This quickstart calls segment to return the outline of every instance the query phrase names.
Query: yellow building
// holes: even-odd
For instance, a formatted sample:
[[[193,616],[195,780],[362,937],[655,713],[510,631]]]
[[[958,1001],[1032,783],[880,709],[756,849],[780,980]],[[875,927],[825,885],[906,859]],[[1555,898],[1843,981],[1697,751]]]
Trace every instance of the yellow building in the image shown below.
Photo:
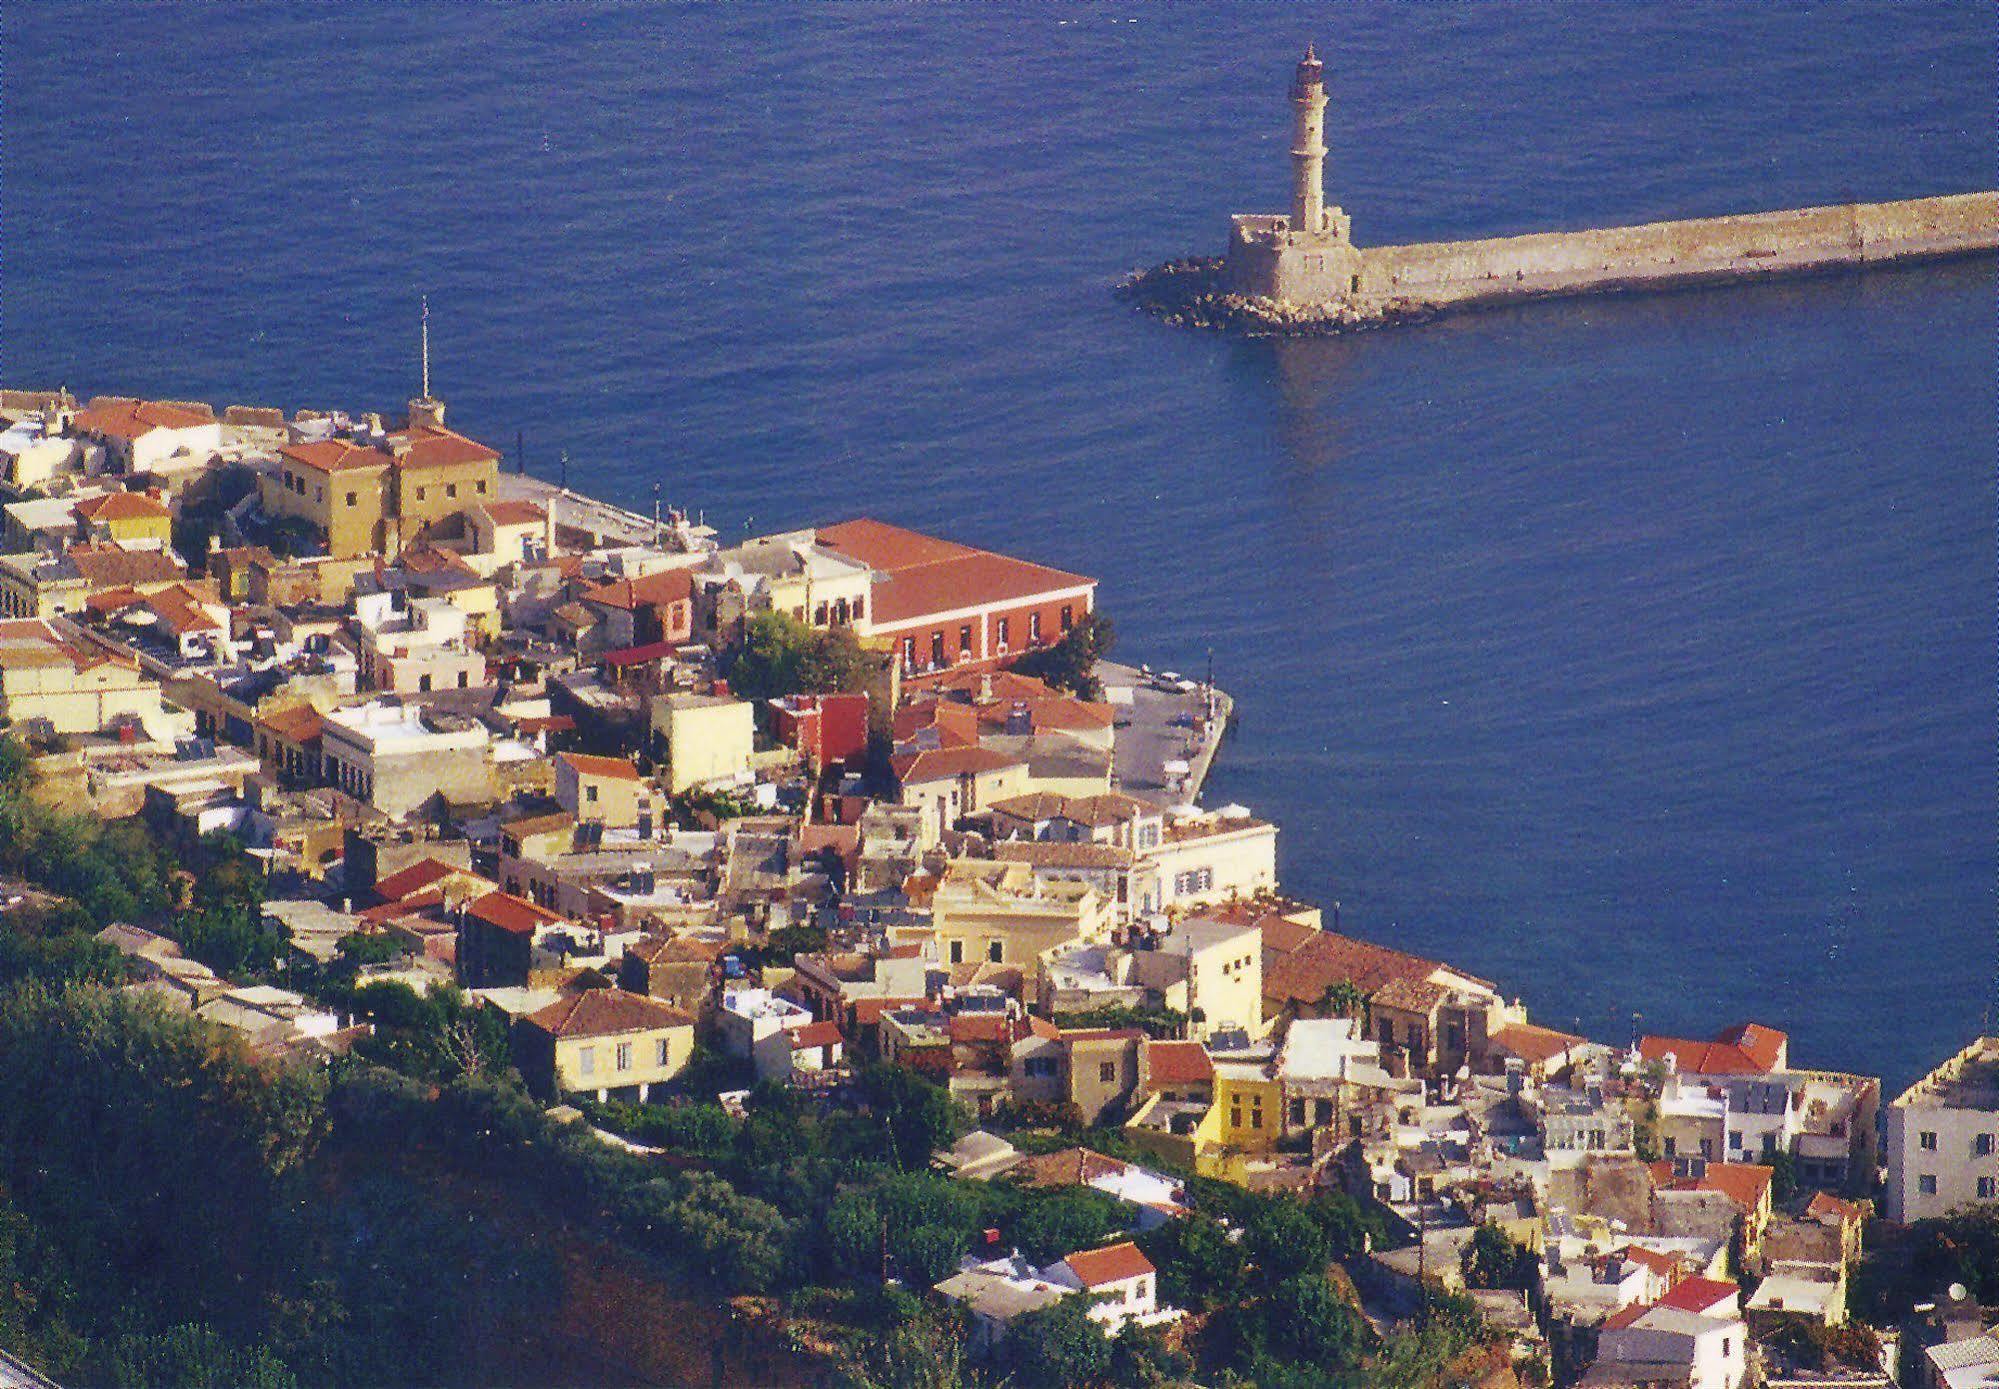
[[[651,705],[651,726],[665,756],[668,794],[677,794],[704,783],[732,780],[749,774],[754,746],[754,714],[750,703],[717,696],[677,693],[655,697]]]
[[[612,987],[571,994],[520,1020],[513,1035],[517,1061],[530,1086],[545,1095],[593,1094],[600,1101],[616,1098],[646,1101],[653,1085],[667,1083],[686,1066],[693,1050],[694,1019],[655,999]]]
[[[15,726],[31,719],[46,719],[58,733],[96,733],[121,714],[131,714],[153,728],[163,723],[160,685],[142,675],[135,660],[59,633],[46,621],[26,619],[0,621],[0,717]]]
[[[260,497],[266,516],[302,520],[325,538],[330,555],[343,558],[372,554],[394,556],[437,523],[496,498],[498,455],[490,449],[440,426],[421,423],[384,438],[381,444],[335,438],[287,444],[279,450],[277,465],[260,478]]]
[[[114,541],[127,545],[171,545],[172,514],[167,505],[151,494],[132,492],[114,492],[84,499],[75,505],[79,539],[89,541]]]
[[[636,825],[641,803],[650,804],[650,786],[642,779],[635,765],[627,759],[566,752],[555,755],[555,797],[565,812],[579,820],[593,821],[612,828],[630,828]]]
[[[389,521],[394,500],[392,473],[394,460],[381,450],[344,440],[331,439],[287,445],[280,449],[277,466],[260,477],[260,499],[265,516],[301,520],[325,539],[330,555],[343,558],[372,554],[392,554],[393,533]]]
[[[1026,988],[1038,989],[1043,953],[1065,944],[1108,940],[1115,916],[1110,903],[1092,887],[1080,882],[1038,880],[1028,864],[959,859],[948,865],[931,899],[931,928],[940,960],[946,964],[997,963],[1020,968]]]
[[[1215,1060],[1215,1111],[1219,1113],[1218,1134],[1221,1145],[1234,1151],[1253,1154],[1271,1151],[1282,1131],[1282,1085],[1269,1064],[1263,1061]]]

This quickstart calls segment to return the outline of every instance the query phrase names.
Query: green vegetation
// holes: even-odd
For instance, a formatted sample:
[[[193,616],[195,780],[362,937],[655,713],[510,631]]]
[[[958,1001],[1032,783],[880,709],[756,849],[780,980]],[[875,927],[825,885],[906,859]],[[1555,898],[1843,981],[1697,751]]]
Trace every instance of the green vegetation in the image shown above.
[[[748,618],[739,637],[720,654],[720,669],[738,698],[759,700],[803,693],[859,692],[865,688],[871,661],[850,629],[842,626],[819,631],[788,614],[768,611]]]
[[[90,938],[99,921],[131,916],[174,934],[223,969],[267,969],[280,945],[261,934],[261,879],[241,846],[225,839],[169,845],[137,822],[100,825],[34,803],[18,748],[0,739],[0,864],[62,895],[28,902],[0,923],[0,1343],[78,1388],[169,1385],[305,1389],[348,1384],[533,1382],[567,1326],[557,1248],[621,1251],[695,1299],[754,1294],[790,1311],[792,1338],[834,1348],[838,1381],[854,1386],[1073,1385],[1119,1389],[1245,1375],[1260,1384],[1423,1385],[1480,1335],[1475,1316],[1437,1314],[1416,1333],[1378,1344],[1356,1312],[1332,1261],[1357,1254],[1377,1227],[1345,1196],[1268,1197],[1190,1176],[1191,1215],[1143,1236],[1167,1299],[1211,1315],[1185,1354],[1148,1331],[1104,1339],[1075,1298],[1025,1320],[996,1366],[970,1364],[962,1318],[917,1296],[995,1231],[1038,1263],[1124,1236],[1131,1211],[1096,1190],[953,1181],[928,1169],[929,1154],[963,1132],[968,1119],[944,1090],[903,1069],[864,1066],[843,1106],[823,1106],[782,1087],[756,1086],[740,1114],[710,1102],[587,1106],[589,1120],[665,1150],[664,1156],[634,1155],[549,1116],[525,1091],[509,1060],[505,1023],[449,987],[421,996],[399,982],[353,985],[352,966],[380,950],[377,937],[351,938],[337,966],[309,984],[327,1002],[369,1020],[374,1032],[329,1066],[256,1058],[234,1034],[103,986],[123,981],[123,961]],[[740,1063],[704,1055],[681,1091],[696,1097],[738,1077]],[[1122,1136],[1078,1129],[1046,1138],[1116,1149]]]
[[[1053,645],[1029,651],[1014,662],[1012,669],[1018,673],[1035,677],[1055,688],[1067,691],[1086,700],[1102,699],[1102,686],[1095,674],[1096,664],[1109,655],[1115,643],[1115,628],[1108,617],[1093,612],[1081,618]]]
[[[1534,1253],[1514,1240],[1496,1224],[1488,1222],[1478,1227],[1460,1255],[1461,1272],[1466,1286],[1473,1289],[1529,1289],[1534,1283],[1536,1260]]]
[[[1164,1006],[1109,1004],[1085,1011],[1056,1015],[1052,1020],[1064,1029],[1109,1029],[1138,1028],[1154,1039],[1170,1040],[1184,1038],[1189,1020],[1187,1014]]]
[[[1893,1238],[1885,1228],[1870,1227],[1868,1245],[1849,1296],[1850,1307],[1874,1324],[1891,1324],[1917,1303],[1933,1300],[1953,1284],[1963,1284],[1974,1299],[1986,1305],[1999,1301],[1999,1208],[1988,1205],[1970,1207],[1940,1218],[1917,1221]]]

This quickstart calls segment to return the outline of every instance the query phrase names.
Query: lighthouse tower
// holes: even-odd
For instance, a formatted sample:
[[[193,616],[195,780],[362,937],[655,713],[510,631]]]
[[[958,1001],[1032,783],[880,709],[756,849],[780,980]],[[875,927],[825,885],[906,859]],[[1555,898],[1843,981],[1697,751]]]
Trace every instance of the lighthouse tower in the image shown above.
[[[1290,228],[1294,233],[1316,234],[1325,230],[1323,169],[1326,150],[1324,139],[1324,114],[1327,101],[1323,78],[1323,64],[1317,59],[1315,47],[1309,44],[1305,55],[1298,65],[1290,93],[1294,114],[1294,132],[1291,153],[1293,168],[1293,191]]]
[[[1288,214],[1239,214],[1231,218],[1230,238],[1223,266],[1223,285],[1234,294],[1300,304],[1353,304],[1364,296],[1366,275],[1362,254],[1351,243],[1351,221],[1339,206],[1326,203],[1324,185],[1326,91],[1323,64],[1310,45],[1296,68],[1290,92],[1293,113],[1291,134],[1292,196]]]

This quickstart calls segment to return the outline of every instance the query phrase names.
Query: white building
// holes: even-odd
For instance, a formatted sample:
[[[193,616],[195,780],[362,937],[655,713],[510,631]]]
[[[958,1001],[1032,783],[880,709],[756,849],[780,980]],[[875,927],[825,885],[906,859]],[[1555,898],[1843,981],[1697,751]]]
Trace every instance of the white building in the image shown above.
[[[1694,1389],[1738,1389],[1745,1381],[1747,1332],[1740,1320],[1726,1320],[1668,1306],[1654,1306],[1613,1316],[1599,1335],[1597,1360],[1581,1381],[1582,1389],[1608,1389],[1612,1386],[1671,1385]]]
[[[731,990],[724,994],[717,1024],[724,1048],[729,1054],[753,1061],[759,1080],[785,1080],[792,1074],[793,1052],[791,1033],[808,1027],[814,1020],[810,1010],[761,988]]]
[[[1910,1087],[1889,1106],[1883,1128],[1887,1173],[1885,1214],[1890,1221],[1907,1222],[1943,1215],[1962,1207],[1999,1202],[1999,1035],[1979,1038]]]
[[[492,780],[489,763],[491,739],[485,727],[467,716],[436,712],[385,700],[327,712],[322,717],[322,753],[325,776],[335,785],[393,818],[403,818],[440,793],[453,800],[475,802],[491,796]]]

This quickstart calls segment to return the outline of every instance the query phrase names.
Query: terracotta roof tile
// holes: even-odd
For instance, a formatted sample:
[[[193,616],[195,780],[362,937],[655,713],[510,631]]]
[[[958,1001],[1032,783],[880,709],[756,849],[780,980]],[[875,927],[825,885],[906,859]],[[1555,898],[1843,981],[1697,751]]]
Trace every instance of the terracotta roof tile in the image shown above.
[[[467,908],[468,913],[477,919],[514,934],[531,934],[541,926],[559,923],[565,919],[527,900],[502,891],[494,891],[473,901]]]
[[[1756,1024],[1743,1024],[1725,1030],[1710,1042],[1666,1036],[1648,1035],[1640,1040],[1639,1051],[1647,1061],[1661,1061],[1671,1054],[1678,1070],[1685,1073],[1711,1075],[1742,1075],[1767,1073],[1775,1067],[1788,1039],[1782,1032]]]
[[[380,880],[374,886],[374,892],[386,902],[399,901],[465,870],[438,859],[423,858]]]
[[[1134,1243],[1126,1241],[1099,1249],[1072,1253],[1063,1261],[1085,1288],[1094,1288],[1155,1273],[1155,1268]]]
[[[581,594],[581,601],[619,610],[691,601],[693,590],[692,571],[685,567],[660,571],[633,579],[618,578],[602,583]]]
[[[1425,981],[1442,966],[1436,962],[1332,932],[1321,931],[1293,952],[1273,962],[1264,977],[1264,996],[1280,1003],[1318,1004],[1333,985],[1350,982],[1370,997],[1393,980]]]
[[[496,462],[499,456],[495,450],[448,429],[428,426],[416,426],[390,436],[392,446],[407,445],[407,451],[396,460],[403,469],[416,469]]]
[[[1702,1313],[1739,1295],[1739,1288],[1735,1283],[1698,1277],[1684,1279],[1661,1297],[1655,1305],[1696,1313]]]
[[[76,515],[93,522],[106,522],[143,519],[158,520],[170,519],[171,511],[166,505],[150,495],[132,492],[115,492],[84,499],[75,504]]]
[[[558,757],[580,775],[628,781],[640,781],[638,769],[629,759],[568,752],[558,753]]]
[[[860,560],[885,576],[873,585],[873,620],[877,626],[915,620],[935,613],[1021,599],[1060,590],[1094,586],[1091,579],[922,534],[866,517],[824,527],[816,534],[820,543]]]
[[[992,749],[974,746],[931,750],[913,754],[903,754],[891,759],[891,766],[898,780],[905,785],[965,775],[996,771],[1018,764],[1016,759]]]
[[[383,450],[338,439],[330,439],[283,445],[278,451],[280,456],[307,469],[325,474],[364,469],[386,469],[396,461]]]
[[[284,739],[295,744],[304,745],[319,737],[323,726],[322,715],[309,704],[298,704],[259,717],[261,724]]]
[[[649,997],[614,988],[592,989],[569,995],[529,1016],[525,1021],[555,1037],[566,1038],[620,1035],[672,1027],[692,1027],[695,1021],[685,1013]]]
[[[151,402],[121,397],[96,397],[74,417],[77,428],[86,433],[134,440],[158,428],[176,429],[197,427],[216,422],[211,408],[190,403]]]
[[[1182,1040],[1151,1040],[1145,1044],[1145,1057],[1151,1084],[1155,1086],[1196,1084],[1212,1082],[1215,1073],[1212,1060],[1205,1048],[1198,1042]]]

